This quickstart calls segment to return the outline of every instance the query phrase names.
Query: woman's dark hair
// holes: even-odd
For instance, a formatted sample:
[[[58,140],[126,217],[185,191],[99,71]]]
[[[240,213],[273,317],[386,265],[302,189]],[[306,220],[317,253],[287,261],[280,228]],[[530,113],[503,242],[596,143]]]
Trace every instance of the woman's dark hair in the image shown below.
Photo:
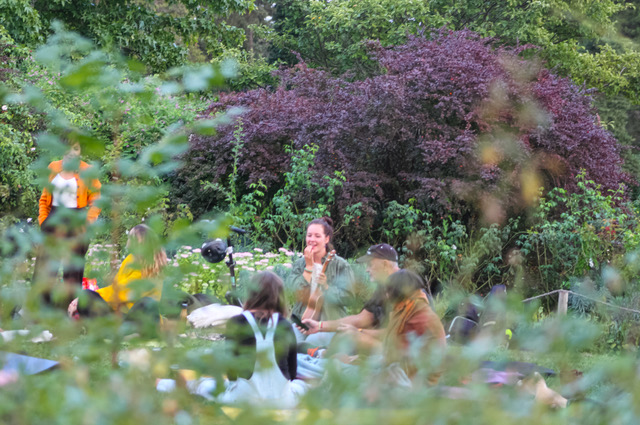
[[[264,312],[264,314],[270,316],[276,312],[283,316],[287,316],[288,314],[284,296],[284,287],[282,279],[274,273],[269,271],[263,271],[254,276],[249,292],[248,297],[244,305],[244,310],[256,310]]]
[[[387,292],[389,301],[391,304],[395,304],[404,300],[411,296],[416,291],[424,288],[424,282],[422,278],[410,270],[402,269],[390,275],[387,284]]]
[[[324,217],[317,219],[312,220],[308,225],[307,228],[314,224],[322,225],[325,236],[329,236],[329,242],[326,246],[327,252],[333,250],[334,248],[332,243],[333,239],[333,231],[334,233],[333,225],[333,221],[329,216],[324,216]]]

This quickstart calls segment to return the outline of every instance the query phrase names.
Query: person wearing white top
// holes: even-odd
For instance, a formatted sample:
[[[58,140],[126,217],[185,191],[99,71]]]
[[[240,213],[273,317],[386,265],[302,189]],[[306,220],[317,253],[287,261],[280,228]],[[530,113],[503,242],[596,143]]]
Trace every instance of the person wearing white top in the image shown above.
[[[202,378],[187,382],[187,388],[193,393],[224,404],[243,405],[288,409],[296,407],[300,397],[308,390],[308,384],[297,379],[296,340],[291,325],[284,317],[287,313],[284,298],[284,287],[281,279],[272,272],[264,271],[255,276],[242,314],[228,321],[225,334],[228,343],[232,344],[235,362],[227,372],[229,380],[224,382],[224,391],[215,397],[213,393],[217,385],[213,378]],[[169,392],[175,388],[175,381],[164,379],[157,382],[156,387],[158,391]]]
[[[77,208],[78,206],[77,198],[78,184],[74,175],[70,178],[66,178],[62,176],[62,173],[58,173],[51,182],[53,189],[53,195],[52,206],[58,207]]]
[[[84,260],[88,247],[86,225],[97,218],[100,210],[93,204],[99,197],[100,182],[96,179],[85,182],[80,173],[89,168],[89,164],[80,160],[81,149],[79,143],[72,143],[62,160],[52,162],[48,167],[50,171],[49,185],[44,188],[39,203],[39,220],[45,243],[39,246],[32,283],[36,291],[41,294],[42,300],[46,305],[53,305],[66,308],[75,295],[76,291],[81,290],[84,271]],[[63,286],[59,283],[58,272],[62,268]]]

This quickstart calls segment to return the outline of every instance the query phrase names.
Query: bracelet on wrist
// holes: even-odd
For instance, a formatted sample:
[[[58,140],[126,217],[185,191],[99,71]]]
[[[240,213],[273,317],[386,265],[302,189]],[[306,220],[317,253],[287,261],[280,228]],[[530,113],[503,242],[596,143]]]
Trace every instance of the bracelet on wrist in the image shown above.
[[[309,269],[305,267],[304,270],[305,272],[312,273],[312,270]]]
[[[319,329],[323,329],[323,323],[321,320],[319,323]]]

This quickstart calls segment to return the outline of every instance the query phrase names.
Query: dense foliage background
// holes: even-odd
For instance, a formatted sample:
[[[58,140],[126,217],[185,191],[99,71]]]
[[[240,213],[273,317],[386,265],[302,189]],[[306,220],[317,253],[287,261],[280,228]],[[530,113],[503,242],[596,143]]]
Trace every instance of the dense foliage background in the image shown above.
[[[242,242],[250,247],[301,249],[304,224],[316,216],[330,214],[336,222],[336,242],[342,253],[349,256],[382,239],[395,245],[439,287],[457,283],[472,290],[499,282],[515,283],[509,253],[534,243],[520,240],[539,231],[539,197],[564,189],[567,196],[586,196],[585,183],[623,214],[588,221],[596,238],[601,228],[594,220],[633,232],[638,171],[636,155],[638,63],[635,2],[600,2],[494,3],[327,1],[266,2],[74,3],[1,3],[3,67],[0,74],[6,90],[20,95],[5,98],[0,115],[1,141],[0,207],[2,227],[35,218],[40,172],[51,149],[47,137],[71,126],[82,138],[88,158],[102,164],[104,179],[138,189],[144,194],[134,207],[126,193],[106,210],[97,234],[122,246],[125,229],[144,219],[159,217],[165,234],[200,218],[222,213],[253,233]],[[150,159],[144,152],[164,137],[174,137],[179,127],[225,114],[233,118],[212,134],[193,133],[179,168],[151,174],[130,168],[133,161]],[[572,279],[584,277],[572,256],[561,272],[539,274],[549,266],[540,255],[525,256],[525,267],[538,283],[529,282],[528,290],[571,286]],[[90,65],[81,65],[91,50],[89,40],[101,49],[99,64],[122,64],[106,88],[84,75]],[[544,217],[550,223],[565,221],[566,207],[554,200]],[[466,254],[449,250],[456,239],[475,247]],[[66,63],[84,67],[76,80],[63,76],[70,68]],[[82,42],[62,30],[65,25],[86,37]],[[233,91],[209,86],[224,80]],[[570,242],[586,258],[583,242]],[[472,266],[455,266],[469,255]],[[187,65],[182,71],[169,70],[174,65]],[[217,73],[202,65],[210,61]],[[597,257],[594,264],[612,261]],[[562,231],[575,234],[575,226]]]
[[[582,170],[606,190],[616,190],[621,182],[634,183],[622,170],[619,149],[613,136],[599,125],[588,96],[575,85],[530,62],[520,60],[512,49],[497,48],[471,32],[440,33],[432,41],[414,37],[406,44],[393,49],[379,49],[376,54],[384,74],[353,83],[301,65],[279,74],[281,85],[275,92],[263,89],[226,95],[208,108],[209,115],[242,105],[248,112],[242,115],[242,147],[234,143],[237,126],[222,127],[216,136],[193,136],[186,163],[174,181],[175,197],[188,204],[199,215],[211,209],[213,196],[224,202],[224,194],[199,189],[204,182],[222,183],[232,171],[234,154],[240,158],[234,178],[243,183],[239,196],[253,192],[249,185],[260,183],[268,187],[267,200],[283,186],[282,167],[290,164],[290,152],[317,145],[311,170],[316,184],[324,187],[326,177],[338,172],[343,180],[330,208],[341,228],[349,207],[358,204],[360,222],[350,224],[341,235],[341,242],[352,249],[362,246],[362,241],[380,239],[379,228],[389,202],[408,204],[411,198],[417,208],[441,216],[451,214],[473,222],[481,218],[481,204],[491,197],[505,210],[504,216],[521,213],[536,195],[538,186],[576,188],[574,177]],[[302,205],[314,194],[300,191],[294,202]]]
[[[0,0],[0,328],[53,329],[57,340],[36,347],[23,337],[1,348],[60,360],[61,370],[41,379],[22,379],[0,395],[0,419],[7,423],[67,423],[72,422],[171,423],[283,421],[312,423],[417,420],[419,416],[467,423],[481,417],[487,422],[555,423],[567,419],[582,423],[638,422],[633,402],[637,389],[636,365],[638,293],[638,192],[640,127],[638,1],[485,1],[341,0],[109,2]],[[150,339],[124,341],[130,330],[119,316],[83,324],[68,322],[62,313],[42,311],[29,288],[35,245],[43,241],[35,223],[37,200],[47,174],[46,165],[65,151],[61,135],[81,143],[85,158],[96,165],[103,183],[102,218],[91,229],[93,241],[87,273],[105,285],[120,262],[128,229],[144,220],[160,234],[172,258],[166,284],[192,292],[205,291],[220,298],[228,288],[226,269],[202,264],[197,248],[206,237],[226,236],[223,227],[232,223],[252,231],[237,241],[241,282],[260,269],[271,269],[286,277],[290,263],[303,247],[305,224],[320,215],[333,216],[339,253],[352,258],[373,243],[389,242],[401,252],[401,264],[426,276],[436,297],[436,311],[446,322],[456,313],[462,296],[486,294],[495,284],[507,284],[510,295],[507,305],[512,341],[499,334],[441,358],[420,358],[423,374],[447,362],[444,384],[459,386],[484,359],[528,360],[559,370],[560,375],[549,383],[575,399],[597,400],[557,413],[538,408],[525,393],[474,387],[472,399],[442,401],[428,388],[373,394],[375,374],[364,365],[356,380],[336,372],[329,375],[332,391],[315,390],[303,401],[306,417],[282,417],[254,408],[238,415],[192,397],[183,389],[168,397],[153,392],[155,378],[174,376],[177,367],[194,369],[198,374],[220,375],[233,358],[224,346],[197,338],[179,338],[179,326]],[[521,299],[559,289],[572,289],[568,319],[554,318],[555,296],[524,304]],[[142,347],[150,357],[137,366],[119,352]],[[355,266],[361,300],[372,290],[362,269]],[[10,314],[16,304],[25,306],[23,318],[15,322]],[[66,394],[63,404],[51,394]]]

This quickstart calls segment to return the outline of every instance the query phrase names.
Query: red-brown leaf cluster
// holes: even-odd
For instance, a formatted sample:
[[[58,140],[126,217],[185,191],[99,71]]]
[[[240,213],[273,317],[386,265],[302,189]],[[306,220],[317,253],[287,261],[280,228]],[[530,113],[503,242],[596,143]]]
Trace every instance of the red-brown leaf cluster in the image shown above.
[[[536,62],[522,59],[516,51],[500,46],[469,31],[451,32],[443,30],[429,38],[413,37],[404,45],[386,49],[371,43],[372,53],[387,72],[362,81],[348,81],[308,67],[304,63],[279,71],[280,86],[272,90],[260,89],[246,92],[225,94],[208,109],[206,116],[238,105],[247,109],[242,116],[245,144],[241,153],[240,174],[243,185],[262,180],[273,194],[282,184],[282,173],[289,168],[289,157],[283,148],[290,144],[296,149],[316,143],[319,147],[315,165],[318,178],[343,169],[348,177],[333,207],[333,217],[339,219],[346,206],[361,201],[364,206],[361,226],[379,223],[379,215],[389,201],[405,202],[416,197],[418,207],[424,210],[474,216],[480,194],[490,194],[508,207],[519,208],[519,174],[524,168],[538,170],[543,184],[573,188],[575,174],[584,168],[587,178],[613,189],[630,178],[621,171],[621,162],[617,140],[598,123],[587,92],[570,81],[556,76]],[[194,136],[183,167],[174,180],[181,202],[188,202],[196,213],[203,213],[221,201],[200,190],[200,181],[224,181],[230,172],[234,126],[220,128],[216,136]],[[488,160],[482,153],[487,146],[497,153]]]

